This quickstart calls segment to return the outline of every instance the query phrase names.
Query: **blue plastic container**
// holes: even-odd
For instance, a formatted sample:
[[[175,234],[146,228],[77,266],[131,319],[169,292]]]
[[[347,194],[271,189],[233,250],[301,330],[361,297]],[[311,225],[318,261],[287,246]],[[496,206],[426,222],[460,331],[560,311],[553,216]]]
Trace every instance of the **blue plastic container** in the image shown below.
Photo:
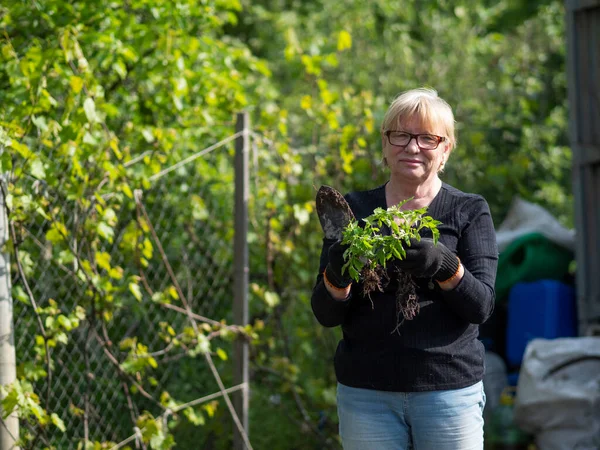
[[[535,282],[517,283],[511,288],[509,296],[506,343],[506,358],[509,365],[515,367],[520,365],[528,342],[535,338],[542,338],[551,339],[561,337],[573,337],[577,335],[576,299],[574,288],[556,280],[540,280]]]

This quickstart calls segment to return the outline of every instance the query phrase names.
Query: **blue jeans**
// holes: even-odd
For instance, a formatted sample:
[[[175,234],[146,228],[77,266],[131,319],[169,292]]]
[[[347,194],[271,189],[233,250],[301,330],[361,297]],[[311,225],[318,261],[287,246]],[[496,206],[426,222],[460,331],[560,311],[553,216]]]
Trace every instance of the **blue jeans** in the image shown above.
[[[466,388],[451,390],[419,392],[389,392],[349,387],[338,383],[337,398],[340,434],[344,450],[483,450],[483,410],[485,403],[485,396],[482,381]]]

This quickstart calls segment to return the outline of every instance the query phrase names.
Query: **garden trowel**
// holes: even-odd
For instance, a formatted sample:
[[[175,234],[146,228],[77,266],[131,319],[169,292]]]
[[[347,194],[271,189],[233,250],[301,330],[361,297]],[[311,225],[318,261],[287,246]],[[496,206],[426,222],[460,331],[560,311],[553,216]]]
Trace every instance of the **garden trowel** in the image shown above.
[[[330,186],[322,185],[317,193],[316,200],[316,208],[320,223],[326,239],[341,240],[343,236],[343,231],[348,224],[355,218],[347,202],[341,193]]]

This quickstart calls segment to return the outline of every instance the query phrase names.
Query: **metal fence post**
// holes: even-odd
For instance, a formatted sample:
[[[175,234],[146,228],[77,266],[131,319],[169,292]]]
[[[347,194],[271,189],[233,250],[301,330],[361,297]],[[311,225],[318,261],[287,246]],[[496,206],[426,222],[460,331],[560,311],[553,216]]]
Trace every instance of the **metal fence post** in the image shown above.
[[[0,188],[0,385],[6,385],[12,383],[16,378],[16,360],[14,342],[13,309],[11,291],[10,266],[9,254],[4,248],[8,241],[8,223],[5,203],[4,190]],[[0,423],[0,450],[15,450],[19,448],[14,444],[19,437],[19,425],[17,416],[13,414]],[[2,410],[0,407],[0,415]]]
[[[236,132],[242,134],[236,138],[235,145],[235,212],[234,263],[234,294],[233,319],[235,324],[242,326],[248,324],[248,287],[249,277],[247,236],[248,224],[248,217],[249,177],[248,170],[249,148],[249,113],[237,113]],[[234,343],[233,368],[234,373],[233,380],[234,384],[245,383],[245,387],[233,394],[233,405],[247,434],[248,432],[249,387],[248,352],[248,345],[245,340],[239,339]],[[244,440],[234,425],[234,450],[245,450]]]

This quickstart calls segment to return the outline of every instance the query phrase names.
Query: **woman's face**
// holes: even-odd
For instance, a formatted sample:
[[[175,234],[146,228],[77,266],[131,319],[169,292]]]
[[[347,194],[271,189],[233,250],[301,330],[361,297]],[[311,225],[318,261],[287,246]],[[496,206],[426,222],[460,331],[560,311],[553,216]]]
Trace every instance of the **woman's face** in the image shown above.
[[[450,146],[447,140],[440,143],[437,148],[430,150],[421,150],[417,144],[416,138],[412,138],[406,146],[399,146],[390,144],[388,137],[384,135],[382,139],[383,154],[392,173],[408,181],[410,181],[422,183],[436,176],[441,166],[446,160],[449,154]],[[427,128],[418,120],[411,119],[403,121],[396,131],[403,131],[413,134],[429,134],[445,137],[441,129],[433,129]]]

